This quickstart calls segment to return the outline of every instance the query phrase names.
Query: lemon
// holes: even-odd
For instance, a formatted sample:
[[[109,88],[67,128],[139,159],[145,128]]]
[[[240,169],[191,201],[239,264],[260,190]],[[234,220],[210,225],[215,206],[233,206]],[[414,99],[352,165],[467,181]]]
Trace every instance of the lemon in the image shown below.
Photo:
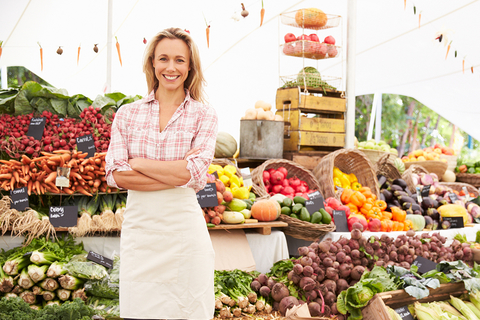
[[[229,186],[230,182],[230,178],[228,176],[224,175],[223,175],[219,177],[219,180],[222,181],[225,186]]]
[[[241,199],[248,199],[249,197],[249,192],[247,188],[245,187],[241,187],[234,189],[234,191],[232,193],[234,198]]]
[[[239,177],[236,175],[232,175],[230,178],[230,183],[233,184],[238,185],[236,186],[241,186],[241,183]]]

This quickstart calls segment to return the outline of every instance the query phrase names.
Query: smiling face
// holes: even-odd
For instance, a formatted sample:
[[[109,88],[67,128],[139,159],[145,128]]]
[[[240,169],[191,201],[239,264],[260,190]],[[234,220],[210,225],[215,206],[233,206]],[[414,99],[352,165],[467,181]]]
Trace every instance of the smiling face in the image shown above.
[[[183,90],[185,80],[187,79],[190,68],[190,55],[188,46],[183,40],[177,39],[171,39],[165,38],[159,41],[155,49],[153,62],[153,66],[155,70],[155,75],[159,82],[159,88],[163,87],[165,89],[169,91]]]

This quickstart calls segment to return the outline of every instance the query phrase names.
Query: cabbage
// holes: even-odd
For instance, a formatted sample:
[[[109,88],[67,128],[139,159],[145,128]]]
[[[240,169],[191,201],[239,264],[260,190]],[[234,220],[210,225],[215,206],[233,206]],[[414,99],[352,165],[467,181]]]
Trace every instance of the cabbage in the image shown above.
[[[307,87],[320,87],[321,82],[321,78],[320,73],[316,68],[312,67],[304,67],[298,74],[297,79],[298,85],[303,86],[305,81]]]

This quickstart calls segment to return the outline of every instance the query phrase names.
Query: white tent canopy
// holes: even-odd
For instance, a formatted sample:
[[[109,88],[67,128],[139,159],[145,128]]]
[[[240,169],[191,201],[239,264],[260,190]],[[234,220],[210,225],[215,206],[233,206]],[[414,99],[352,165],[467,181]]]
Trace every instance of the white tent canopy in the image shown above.
[[[274,105],[276,90],[280,85],[279,76],[295,74],[305,65],[315,66],[322,74],[342,78],[340,89],[345,90],[347,27],[347,1],[318,1],[264,0],[266,12],[264,25],[258,28],[261,0],[244,1],[250,15],[240,21],[231,20],[232,13],[241,11],[240,2],[220,0],[179,0],[175,1],[143,0],[113,0],[112,29],[120,44],[123,63],[121,68],[114,46],[112,61],[112,82],[110,91],[118,91],[130,95],[146,93],[146,83],[142,72],[143,38],[150,39],[156,32],[174,25],[189,30],[199,47],[208,85],[207,92],[209,101],[217,110],[220,120],[220,130],[239,136],[239,118],[258,100],[264,100]],[[406,11],[402,0],[370,0],[358,2],[357,7],[355,95],[375,93],[393,93],[412,96],[480,141],[480,133],[480,64],[480,1],[463,0],[407,1]],[[80,92],[93,99],[104,92],[107,76],[107,41],[115,46],[115,38],[107,39],[107,0],[64,1],[60,0],[0,0],[0,40],[4,41],[0,66],[25,66],[56,87],[67,89],[69,96]],[[337,45],[343,46],[342,58],[314,61],[280,55],[279,48],[285,33],[291,32],[298,36],[303,30],[281,24],[278,17],[279,13],[309,7],[318,7],[327,13],[343,16],[343,26],[316,32],[321,39],[332,34],[337,40]],[[204,15],[211,27],[210,48],[206,47]],[[44,68],[41,72],[38,41],[44,50]],[[80,63],[76,65],[77,49],[81,44]],[[435,37],[439,31],[444,34],[441,44]],[[452,44],[447,60],[445,43]],[[99,54],[92,50],[94,43],[99,43]],[[55,52],[60,45],[65,52],[60,56]],[[462,72],[462,62],[465,58],[465,73]],[[421,12],[421,28],[418,27]]]

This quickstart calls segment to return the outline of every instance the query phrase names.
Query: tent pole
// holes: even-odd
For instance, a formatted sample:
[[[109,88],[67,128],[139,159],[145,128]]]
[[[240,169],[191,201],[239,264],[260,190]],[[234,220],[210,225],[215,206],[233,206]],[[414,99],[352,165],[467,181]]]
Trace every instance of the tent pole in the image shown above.
[[[346,117],[346,125],[345,148],[354,148],[355,126],[355,61],[356,47],[355,43],[356,39],[356,0],[348,0],[347,27],[347,59],[346,82],[346,100],[347,104]]]
[[[111,89],[112,73],[112,42],[113,34],[112,30],[113,10],[113,0],[108,0],[108,7],[107,30],[107,69],[106,80],[105,93],[110,93]]]
[[[377,101],[376,112],[375,132],[375,138],[376,142],[380,141],[381,140],[382,122],[382,110],[383,106],[382,101],[382,93],[378,93],[378,97]]]
[[[373,99],[371,113],[370,118],[368,131],[367,136],[367,140],[368,140],[372,139],[376,113],[378,102],[379,93],[375,93]]]

